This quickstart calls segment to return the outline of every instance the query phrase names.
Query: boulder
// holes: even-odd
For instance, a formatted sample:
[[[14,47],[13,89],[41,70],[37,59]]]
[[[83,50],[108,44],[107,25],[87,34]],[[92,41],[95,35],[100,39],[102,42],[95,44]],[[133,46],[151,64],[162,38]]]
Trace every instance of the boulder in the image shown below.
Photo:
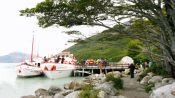
[[[86,78],[89,80],[103,80],[105,78],[105,74],[93,74],[89,76]]]
[[[65,96],[73,92],[75,90],[67,90],[60,92],[61,95]]]
[[[109,98],[106,92],[102,91],[100,91],[98,95],[98,98]]]
[[[56,94],[55,94],[53,98],[64,98],[64,96],[62,94],[58,93]]]
[[[120,96],[110,96],[107,98],[127,98],[124,96],[118,95]]]
[[[37,89],[35,92],[36,97],[45,96],[49,96],[49,92],[45,89],[39,88],[41,89]]]
[[[37,98],[53,98],[53,96],[45,95],[41,95],[41,96]]]
[[[140,81],[140,85],[141,83],[143,85],[148,83],[148,81],[152,78],[150,76],[146,76]]]
[[[161,76],[154,76],[147,82],[150,83],[162,82],[163,77]]]
[[[113,71],[115,72],[109,72],[105,75],[107,76],[110,75],[114,75],[115,78],[120,78],[122,76],[121,72],[117,71]]]
[[[156,89],[163,86],[165,85],[160,82],[156,82],[158,83],[155,83],[154,89]]]
[[[77,81],[76,80],[72,81],[69,85],[69,89],[72,90],[76,90],[81,89],[84,83],[81,81]]]
[[[149,76],[152,77],[154,76],[154,73],[152,72],[150,72],[146,74]]]
[[[64,89],[68,90],[69,89],[69,85],[71,84],[68,83],[66,84],[64,84]]]
[[[37,97],[33,95],[29,95],[27,96],[23,96],[19,98],[35,98]]]
[[[124,74],[127,75],[131,72],[130,71],[129,69],[125,69]]]
[[[173,84],[169,84],[158,88],[158,89],[153,90],[153,91],[150,96],[150,98],[175,98],[175,81]]]
[[[73,92],[65,96],[64,98],[79,98],[79,95],[80,91],[76,91],[74,92]]]
[[[115,89],[113,85],[114,85],[113,82],[105,82],[105,83],[97,85],[95,88],[96,89],[102,90],[103,91],[110,95],[116,95],[118,93],[117,89]]]
[[[55,95],[57,93],[61,92],[63,90],[61,88],[54,86],[52,86],[48,89],[49,95]]]
[[[170,84],[173,83],[174,79],[172,78],[165,78],[163,79],[162,80],[162,84],[168,84],[166,83]]]

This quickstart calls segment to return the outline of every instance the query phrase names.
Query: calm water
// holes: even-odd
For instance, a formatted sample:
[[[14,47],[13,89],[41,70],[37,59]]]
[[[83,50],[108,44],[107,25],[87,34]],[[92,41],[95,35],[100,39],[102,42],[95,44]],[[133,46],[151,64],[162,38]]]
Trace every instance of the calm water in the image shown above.
[[[43,88],[47,89],[51,86],[56,86],[63,87],[64,84],[69,82],[73,80],[81,80],[84,78],[78,77],[72,77],[57,79],[48,79],[47,77],[43,77],[27,78],[17,78],[16,75],[15,70],[15,66],[18,64],[12,63],[0,63],[0,98],[20,98],[21,96],[28,95],[34,95],[34,91],[39,88]]]

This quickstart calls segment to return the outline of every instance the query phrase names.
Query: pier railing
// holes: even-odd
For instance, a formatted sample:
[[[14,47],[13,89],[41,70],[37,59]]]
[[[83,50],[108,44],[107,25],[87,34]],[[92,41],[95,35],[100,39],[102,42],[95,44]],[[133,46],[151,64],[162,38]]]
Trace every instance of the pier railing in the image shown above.
[[[93,64],[95,65],[77,65],[75,70],[74,71],[74,77],[76,73],[82,74],[83,77],[84,75],[85,74],[89,74],[87,75],[94,74],[97,72],[99,72],[100,68],[97,64]],[[103,66],[102,69],[103,71],[104,69],[105,73],[112,71],[124,71],[124,70],[129,68],[129,65],[127,64],[120,64],[113,62],[111,63],[109,63],[108,66]]]

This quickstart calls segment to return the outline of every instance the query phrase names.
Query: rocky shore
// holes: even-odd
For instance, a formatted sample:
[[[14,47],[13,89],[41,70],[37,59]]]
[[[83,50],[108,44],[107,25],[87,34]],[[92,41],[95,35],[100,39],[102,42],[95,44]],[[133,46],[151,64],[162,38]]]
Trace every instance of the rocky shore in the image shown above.
[[[89,84],[93,85],[93,89],[95,89],[99,91],[98,96],[98,98],[128,98],[124,96],[123,96],[119,93],[120,91],[115,88],[114,87],[114,83],[110,81],[108,82],[105,81],[106,77],[104,74],[93,74],[95,75],[91,75],[87,77],[86,78],[86,79],[82,81],[73,80],[71,83],[65,84],[63,90],[62,88],[53,86],[48,89],[46,89],[40,88],[35,91],[35,95],[29,95],[20,97],[23,98],[80,98],[79,95],[81,91],[84,86]],[[112,75],[113,73],[115,77],[117,77],[128,76],[123,73],[118,72],[116,71],[117,72],[112,72]],[[110,74],[111,74],[111,72],[107,73]]]
[[[155,73],[149,72],[151,73],[147,73],[147,74],[140,82],[141,85],[154,85],[151,87],[152,91],[150,92],[148,93],[150,93],[150,97],[148,98],[175,98],[175,80],[172,78],[167,78],[160,76],[153,74]]]
[[[109,82],[105,81],[107,75],[101,74],[96,74],[86,77],[86,79],[81,81],[75,80],[69,83],[64,85],[64,88],[61,88],[53,86],[48,89],[46,89],[40,88],[35,91],[35,95],[29,95],[20,97],[23,98],[81,98],[80,95],[81,91],[82,93],[82,89],[85,85],[89,85],[89,84],[93,85],[93,89],[98,90],[97,97],[98,98],[175,98],[175,80],[171,78],[164,78],[161,76],[157,76],[152,73],[148,73],[140,82],[136,81],[136,78],[132,79],[127,75],[128,73],[127,69],[126,71],[121,73],[117,71],[106,73],[109,74],[114,74],[114,77],[122,78],[123,81],[124,79],[124,88],[123,90],[119,90],[115,88],[114,87],[114,83],[110,81]],[[153,83],[155,84],[153,88],[152,86],[152,91],[148,93],[145,92],[144,85],[149,84],[149,83]]]

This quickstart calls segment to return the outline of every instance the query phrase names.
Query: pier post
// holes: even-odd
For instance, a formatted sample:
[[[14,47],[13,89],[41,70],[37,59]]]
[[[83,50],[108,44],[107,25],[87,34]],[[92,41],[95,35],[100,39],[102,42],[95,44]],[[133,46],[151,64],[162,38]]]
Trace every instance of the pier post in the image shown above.
[[[107,70],[105,66],[105,74],[107,74]]]
[[[81,70],[83,70],[82,75],[84,78],[84,68]]]
[[[76,73],[75,71],[77,70],[72,71],[74,72],[74,78]]]

